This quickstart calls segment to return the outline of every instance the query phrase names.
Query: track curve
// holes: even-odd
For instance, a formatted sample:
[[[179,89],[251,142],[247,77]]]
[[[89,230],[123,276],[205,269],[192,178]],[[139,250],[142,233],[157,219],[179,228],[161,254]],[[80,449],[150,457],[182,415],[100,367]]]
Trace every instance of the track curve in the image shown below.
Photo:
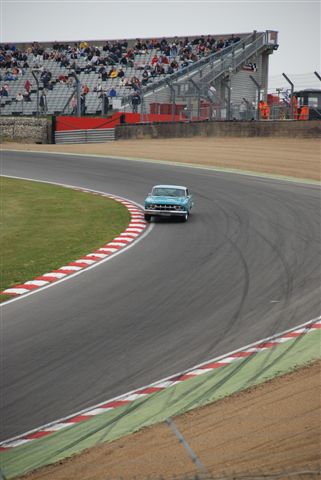
[[[94,157],[6,152],[2,152],[2,174],[70,184],[123,196],[140,203],[153,184],[160,183],[186,184],[195,196],[195,210],[186,224],[169,221],[158,222],[150,235],[125,254],[74,279],[2,307],[2,322],[1,413],[3,420],[0,441],[197,364],[318,316],[321,280],[320,263],[320,187],[175,166]]]

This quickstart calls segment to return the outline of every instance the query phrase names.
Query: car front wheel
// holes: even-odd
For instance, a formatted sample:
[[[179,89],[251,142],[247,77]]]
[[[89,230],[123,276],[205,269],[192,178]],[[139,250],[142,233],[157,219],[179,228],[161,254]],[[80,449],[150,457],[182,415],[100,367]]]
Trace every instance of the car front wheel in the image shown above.
[[[187,222],[187,221],[189,217],[189,213],[187,211],[184,215],[184,216],[181,217],[182,222]]]
[[[144,217],[147,222],[150,222],[151,220],[151,215],[147,214],[145,214]]]

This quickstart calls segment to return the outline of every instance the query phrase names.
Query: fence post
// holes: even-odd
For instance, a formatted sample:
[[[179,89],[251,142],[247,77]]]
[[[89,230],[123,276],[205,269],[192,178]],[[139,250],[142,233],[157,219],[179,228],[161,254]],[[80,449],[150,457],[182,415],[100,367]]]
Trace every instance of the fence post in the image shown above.
[[[41,70],[37,69],[32,69],[32,74],[36,82],[37,88],[37,117],[39,117],[39,80],[37,74],[36,76],[36,72],[38,72]]]
[[[256,86],[257,88],[257,106],[256,119],[259,120],[259,110],[260,98],[261,86],[251,74],[249,77]]]
[[[294,110],[293,99],[294,85],[284,72],[282,75],[287,81],[290,84],[291,88],[291,115],[293,121],[294,119]]]

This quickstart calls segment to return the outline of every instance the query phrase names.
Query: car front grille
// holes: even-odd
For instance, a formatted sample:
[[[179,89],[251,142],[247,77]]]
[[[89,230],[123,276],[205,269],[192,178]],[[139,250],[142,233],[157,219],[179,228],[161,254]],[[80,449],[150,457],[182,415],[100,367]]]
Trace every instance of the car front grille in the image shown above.
[[[153,204],[148,207],[148,208],[152,210],[160,210],[165,211],[176,210],[181,211],[185,208],[179,205],[161,204]]]

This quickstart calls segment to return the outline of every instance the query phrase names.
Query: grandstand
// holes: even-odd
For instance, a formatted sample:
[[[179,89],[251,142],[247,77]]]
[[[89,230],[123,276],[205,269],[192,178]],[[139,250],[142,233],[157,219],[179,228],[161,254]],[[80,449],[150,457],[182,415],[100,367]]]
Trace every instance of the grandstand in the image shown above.
[[[104,101],[107,96],[109,107],[114,110],[128,112],[137,111],[143,118],[150,113],[169,114],[178,119],[239,118],[241,106],[244,101],[248,110],[253,110],[261,98],[266,98],[268,87],[268,56],[278,48],[276,31],[237,34],[197,36],[188,38],[175,37],[156,39],[77,42],[73,45],[59,43],[2,45],[0,49],[0,70],[1,116],[46,114],[53,115],[84,113],[88,115],[106,114]],[[26,89],[26,80],[31,84],[29,95]],[[133,99],[134,95],[139,96],[136,105]]]

